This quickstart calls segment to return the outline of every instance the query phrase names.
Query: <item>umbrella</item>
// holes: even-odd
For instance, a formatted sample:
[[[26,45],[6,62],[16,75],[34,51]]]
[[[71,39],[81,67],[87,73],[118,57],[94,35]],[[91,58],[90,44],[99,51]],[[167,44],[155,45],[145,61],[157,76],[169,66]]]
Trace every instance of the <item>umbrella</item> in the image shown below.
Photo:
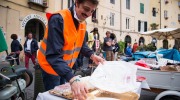
[[[7,44],[2,31],[0,27],[0,52],[7,50],[8,48]]]
[[[140,33],[143,35],[147,35],[152,36],[152,37],[160,40],[163,39],[173,39],[180,38],[180,28],[163,28],[165,29],[160,29],[146,32]]]

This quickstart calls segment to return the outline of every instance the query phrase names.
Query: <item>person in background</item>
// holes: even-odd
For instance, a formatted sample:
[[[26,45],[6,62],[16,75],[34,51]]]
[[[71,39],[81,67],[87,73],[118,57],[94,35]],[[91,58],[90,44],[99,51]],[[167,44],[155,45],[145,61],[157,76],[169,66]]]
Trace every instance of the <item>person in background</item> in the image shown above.
[[[129,43],[127,43],[126,51],[125,55],[126,53],[126,57],[132,57],[132,51],[131,44]]]
[[[136,41],[133,45],[133,53],[135,53],[137,51],[138,45]]]
[[[18,40],[17,41],[18,36],[16,34],[12,34],[11,36],[11,40],[12,38],[13,40],[11,43],[11,51],[10,55],[15,54],[16,62],[18,66],[20,64],[19,59],[20,51],[22,51],[22,47]],[[11,65],[14,65],[14,60],[12,60]]]
[[[25,58],[25,66],[28,70],[29,66],[29,59],[31,58],[32,61],[34,65],[36,64],[35,57],[36,59],[36,55],[38,48],[38,44],[36,40],[32,38],[34,37],[33,36],[31,32],[29,32],[26,40],[24,44],[24,48]]]
[[[118,45],[117,41],[115,41],[114,49],[113,50],[114,54],[114,58],[115,62],[117,59],[117,55],[120,49],[119,44]]]
[[[96,43],[99,43],[95,41],[99,40],[99,35],[98,28],[95,27],[91,32],[92,33],[93,31],[93,38],[94,36],[93,41],[92,49],[93,49],[96,54],[98,49],[97,46],[98,45],[100,45]]]
[[[110,38],[111,33],[108,31],[106,33],[106,37],[104,39],[104,50],[106,53],[106,60],[109,61],[113,61],[114,59],[114,55],[112,46],[114,45],[114,41]]]
[[[42,69],[42,75],[45,88],[46,91],[52,89],[56,86],[60,85],[60,78],[62,77],[66,79],[66,81],[70,83],[71,89],[75,99],[80,100],[85,100],[87,97],[88,90],[86,84],[80,80],[79,76],[74,76],[71,69],[76,61],[76,60],[80,52],[81,53],[85,56],[88,57],[93,60],[96,64],[103,63],[104,59],[94,54],[93,50],[89,49],[84,38],[85,38],[86,27],[85,20],[87,18],[92,15],[92,14],[95,10],[96,9],[99,2],[98,0],[75,0],[75,5],[74,5],[68,9],[61,10],[55,13],[51,14],[47,14],[48,22],[47,28],[44,37],[43,41],[41,41],[41,45],[39,50],[38,51],[37,56],[39,64]]]
[[[96,45],[96,40],[99,40],[99,37],[98,28],[95,27],[90,33],[88,36],[88,47],[94,51],[96,55],[97,51],[97,48],[96,47],[97,43]],[[93,62],[90,58],[89,61],[89,65],[87,66],[92,67],[93,66]]]

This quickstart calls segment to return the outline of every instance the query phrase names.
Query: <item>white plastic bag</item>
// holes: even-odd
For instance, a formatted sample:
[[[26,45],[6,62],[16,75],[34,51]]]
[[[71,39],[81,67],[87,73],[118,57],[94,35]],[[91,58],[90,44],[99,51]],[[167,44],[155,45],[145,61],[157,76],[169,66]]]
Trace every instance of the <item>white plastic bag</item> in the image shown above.
[[[137,67],[136,67],[132,64],[127,62],[121,61],[106,61],[104,65],[100,64],[93,73],[90,78],[90,83],[96,87],[102,90],[109,91],[109,92],[122,93],[130,91],[132,91],[138,88],[136,84],[136,77]]]

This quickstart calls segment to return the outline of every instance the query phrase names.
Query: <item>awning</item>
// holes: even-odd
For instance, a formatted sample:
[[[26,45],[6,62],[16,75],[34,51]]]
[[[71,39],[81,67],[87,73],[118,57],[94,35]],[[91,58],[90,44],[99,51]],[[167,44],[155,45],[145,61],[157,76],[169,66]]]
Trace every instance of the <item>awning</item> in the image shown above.
[[[140,33],[140,34],[145,35],[152,36],[152,37],[160,40],[163,39],[173,39],[180,38],[180,28],[163,28],[165,29],[161,29],[150,31]]]

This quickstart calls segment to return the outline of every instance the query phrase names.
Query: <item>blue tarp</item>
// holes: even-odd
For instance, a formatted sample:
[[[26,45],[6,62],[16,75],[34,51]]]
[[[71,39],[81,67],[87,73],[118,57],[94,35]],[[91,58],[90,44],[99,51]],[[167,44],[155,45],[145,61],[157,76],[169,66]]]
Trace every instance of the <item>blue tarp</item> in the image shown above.
[[[142,58],[156,58],[156,56],[153,52],[149,51],[142,51],[140,52],[136,52],[133,54],[133,58],[136,60],[138,60]]]
[[[163,58],[169,59],[177,61],[180,61],[180,52],[178,50],[174,49],[160,49],[155,52],[158,52],[158,54],[163,54]],[[150,51],[145,51],[141,52],[136,52],[133,54],[133,58],[136,60],[138,60],[142,58],[156,58],[156,54]]]
[[[159,55],[160,54],[163,54],[163,58],[169,59],[177,61],[180,61],[180,52],[178,50],[174,49],[167,49],[169,50],[165,49],[162,49],[158,50]]]

